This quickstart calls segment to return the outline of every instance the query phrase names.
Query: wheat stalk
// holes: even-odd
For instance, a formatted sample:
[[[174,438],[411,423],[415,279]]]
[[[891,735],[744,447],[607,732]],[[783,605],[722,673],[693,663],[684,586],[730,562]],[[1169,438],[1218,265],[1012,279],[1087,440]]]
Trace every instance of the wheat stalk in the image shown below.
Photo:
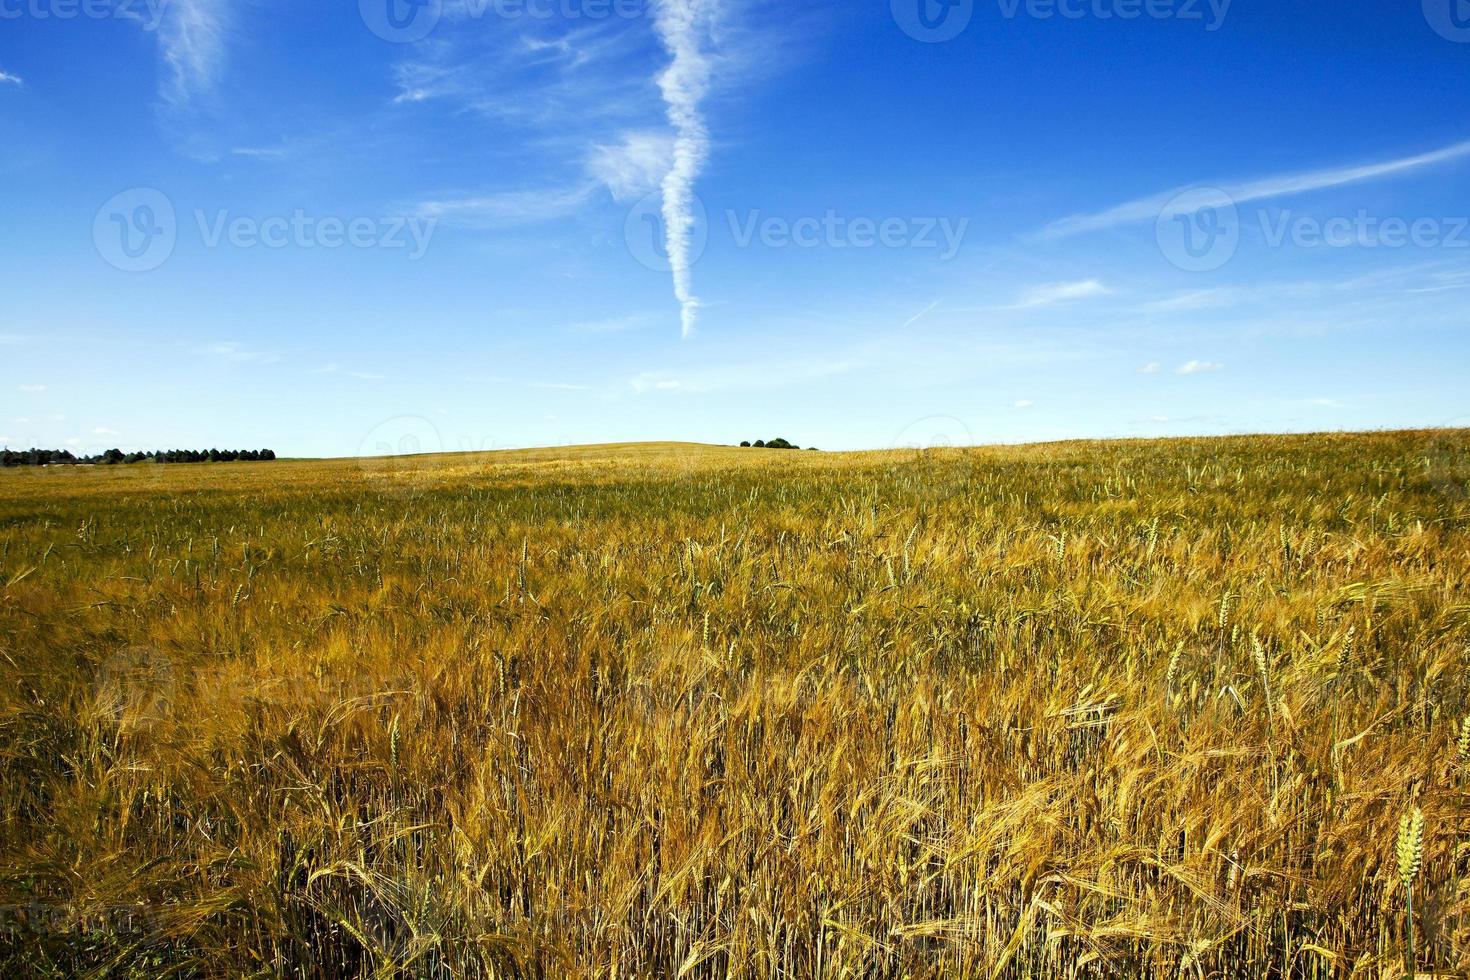
[[[1406,967],[1410,980],[1415,976],[1414,924],[1413,911],[1413,885],[1420,872],[1423,858],[1424,815],[1417,805],[1401,817],[1396,846],[1398,874],[1406,894]]]

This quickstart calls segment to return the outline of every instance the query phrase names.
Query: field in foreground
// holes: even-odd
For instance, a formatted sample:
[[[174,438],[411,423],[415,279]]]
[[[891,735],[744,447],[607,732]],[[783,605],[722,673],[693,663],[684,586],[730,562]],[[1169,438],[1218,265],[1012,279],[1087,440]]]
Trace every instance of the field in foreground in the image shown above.
[[[0,975],[7,977],[1073,977],[1398,976],[1410,934],[1396,844],[1403,815],[1424,813],[1412,932],[1419,973],[1462,973],[1470,963],[1470,765],[1470,674],[1470,432],[1425,432],[840,455],[661,446],[379,461],[0,473]]]

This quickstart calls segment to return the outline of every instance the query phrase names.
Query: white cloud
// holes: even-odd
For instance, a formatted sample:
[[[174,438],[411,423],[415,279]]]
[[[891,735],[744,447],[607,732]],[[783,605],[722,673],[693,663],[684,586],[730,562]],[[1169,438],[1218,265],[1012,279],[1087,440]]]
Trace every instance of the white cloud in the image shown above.
[[[620,142],[612,145],[595,145],[587,160],[587,170],[590,175],[608,187],[617,200],[622,201],[639,198],[658,188],[673,164],[675,141],[666,133],[635,132],[623,134]]]
[[[587,181],[576,186],[505,192],[482,196],[424,202],[416,208],[417,217],[497,227],[508,225],[532,224],[568,216],[580,210],[591,198],[598,186],[595,182]]]
[[[1142,374],[1157,374],[1161,369],[1161,365],[1157,362],[1150,362],[1137,369],[1137,373]]]
[[[1046,306],[1105,295],[1111,291],[1096,279],[1048,284],[1032,288],[1011,309],[1027,309]]]
[[[387,376],[382,374],[353,370],[343,371],[339,364],[332,362],[310,372],[316,375],[334,375],[341,374],[347,377],[371,381],[386,380]]]
[[[1399,174],[1470,156],[1470,140],[1426,153],[1373,164],[1282,174],[1242,183],[1225,183],[1219,188],[1237,204],[1311,192]],[[1175,199],[1190,188],[1175,189],[1127,202],[1097,213],[1073,215],[1050,224],[1042,231],[1042,237],[1053,239],[1130,224],[1153,221],[1174,216],[1165,211]]]
[[[43,384],[24,384],[19,386],[19,391],[26,393],[41,393],[47,391],[47,386]]]
[[[25,81],[19,76],[0,69],[0,84],[13,84],[17,86],[22,86]]]
[[[1034,406],[1034,401],[1028,400],[1018,400],[1013,403],[1013,407],[1017,409],[1028,409]]]
[[[1225,366],[1219,363],[1196,360],[1191,360],[1182,365],[1177,369],[1176,373],[1185,376],[1222,370]]]
[[[162,55],[170,73],[163,83],[163,98],[172,105],[180,108],[189,103],[195,95],[213,87],[224,52],[224,33],[229,0],[173,0],[165,8],[157,31]]]
[[[106,437],[119,435],[119,433],[111,428],[98,426],[91,431],[94,435]]]
[[[592,321],[582,321],[571,324],[567,329],[572,332],[586,334],[603,334],[620,333],[646,327],[656,322],[657,318],[647,314],[635,314]]]
[[[699,107],[708,90],[711,68],[710,60],[701,43],[717,0],[655,0],[655,26],[673,61],[657,80],[666,104],[668,119],[676,134],[673,146],[673,165],[662,181],[665,232],[675,294],[681,306],[682,335],[688,338],[694,330],[699,302],[692,292],[691,240],[696,222],[694,188],[709,152],[709,136]]]
[[[247,363],[268,364],[277,363],[281,358],[276,353],[249,350],[236,342],[220,342],[196,349],[195,354],[219,358],[232,363]]]

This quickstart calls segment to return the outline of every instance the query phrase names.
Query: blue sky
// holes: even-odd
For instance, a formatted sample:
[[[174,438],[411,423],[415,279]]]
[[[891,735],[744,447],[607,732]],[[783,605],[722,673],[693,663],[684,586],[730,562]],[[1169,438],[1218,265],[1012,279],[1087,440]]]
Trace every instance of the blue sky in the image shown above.
[[[667,439],[726,442],[778,436],[831,449],[1171,434],[1470,425],[1465,366],[1470,338],[1470,1],[1306,2],[1199,0],[645,0],[0,0],[0,435],[6,444],[102,449],[265,445],[295,456]]]

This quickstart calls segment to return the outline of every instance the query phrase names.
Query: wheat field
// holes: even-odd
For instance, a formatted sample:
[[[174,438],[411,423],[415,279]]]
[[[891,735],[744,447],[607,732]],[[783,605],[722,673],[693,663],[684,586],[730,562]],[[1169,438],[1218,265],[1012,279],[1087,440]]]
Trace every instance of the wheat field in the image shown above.
[[[0,975],[11,977],[568,978],[1386,977],[1463,975],[1470,966],[1470,757],[1470,432],[1436,431],[835,454],[645,445],[388,460],[58,469],[0,473]]]

